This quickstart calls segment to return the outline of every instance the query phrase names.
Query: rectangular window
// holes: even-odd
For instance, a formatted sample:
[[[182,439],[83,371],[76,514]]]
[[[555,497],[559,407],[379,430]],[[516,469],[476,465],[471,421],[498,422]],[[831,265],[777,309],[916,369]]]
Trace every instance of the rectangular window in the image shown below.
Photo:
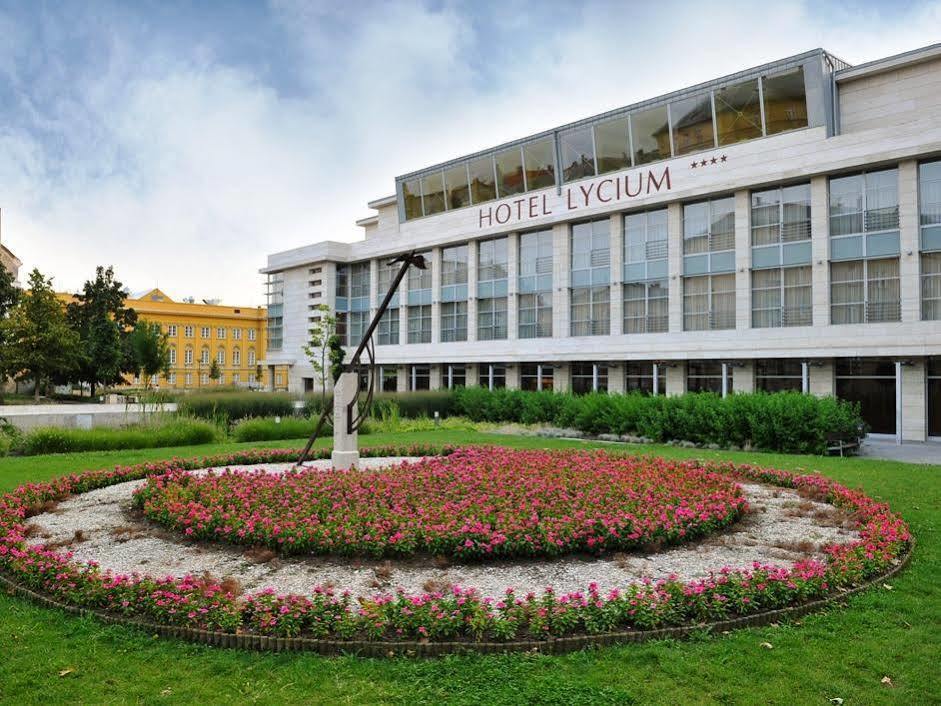
[[[521,147],[512,147],[494,155],[496,169],[498,192],[498,198],[525,192],[525,186]]]
[[[345,301],[349,296],[349,279],[350,269],[348,265],[338,265],[336,267],[335,296],[338,300],[341,299]],[[339,308],[346,308],[345,305]]]
[[[248,332],[248,340],[251,341],[255,341],[256,339],[256,333],[254,329],[249,329]]]
[[[421,178],[421,183],[423,212],[425,216],[445,211],[443,174],[439,172],[435,172]]]
[[[784,72],[762,77],[762,92],[763,92],[766,134],[770,135],[790,130],[807,127],[808,123],[803,68],[799,66]]]
[[[571,130],[560,134],[559,137],[562,165],[563,182],[568,182],[596,175],[592,127],[588,126]]]
[[[671,140],[667,106],[663,105],[630,115],[632,146],[635,166],[647,163],[670,158],[671,154]]]
[[[470,194],[466,164],[462,164],[449,168],[444,172],[445,188],[445,196],[448,210],[452,210],[470,205]],[[382,292],[387,291],[388,285]]]
[[[623,285],[623,331],[625,334],[667,332],[668,327],[668,284],[666,280],[655,280],[655,281],[627,283]]]
[[[723,367],[719,361],[688,361],[687,366],[687,392],[710,392],[721,395],[723,391],[723,381],[722,377]],[[727,374],[726,390],[732,390],[731,374]]]
[[[409,383],[409,388],[411,391],[430,390],[430,365],[414,365],[410,367],[409,374],[410,378]]]
[[[715,148],[711,95],[707,94],[685,98],[670,104],[670,114],[673,138],[674,155],[680,155]]]
[[[735,307],[735,274],[709,275],[683,278],[684,331],[727,329],[734,329],[736,316]]]
[[[194,338],[194,327],[189,325],[184,327],[184,338]]]
[[[571,287],[570,336],[607,335],[610,329],[610,219],[601,219],[573,225],[570,236],[571,250]]]
[[[631,333],[666,332],[668,325],[668,285],[665,277],[667,273],[667,241],[668,233],[666,208],[654,211],[629,214],[624,217],[624,241],[623,332]]]
[[[552,310],[552,295],[549,291],[545,293],[518,294],[518,336],[523,339],[532,338],[552,337],[553,333]]]
[[[665,369],[656,363],[641,361],[630,361],[625,364],[625,390],[629,393],[634,393],[666,395],[666,380]]]
[[[184,383],[186,387],[188,387],[192,385],[192,373],[186,373],[184,377]]]
[[[400,320],[398,308],[390,308],[384,313],[379,322],[378,327],[378,334],[377,345],[398,345],[400,338]]]
[[[460,365],[450,364],[444,366],[443,373],[443,378],[444,387],[449,390],[464,387],[466,386],[466,365]]]
[[[812,282],[810,265],[801,267],[764,269],[752,271],[752,327],[756,328],[812,325]]]
[[[931,253],[922,253],[921,258],[921,288],[922,320],[941,320],[941,251]]]
[[[432,286],[432,260],[430,251],[426,251],[418,254],[424,258],[426,265],[426,269],[420,269],[413,266],[408,269],[408,288],[409,294],[422,290],[430,290]]]
[[[696,203],[685,204],[683,209],[684,255],[730,251],[734,251],[735,217],[734,198],[729,197]]]
[[[441,343],[467,341],[467,301],[461,301],[459,302],[441,302]]]
[[[896,378],[894,361],[886,359],[857,359],[837,359],[835,366],[835,391],[838,398],[859,404],[862,419],[871,427],[871,433],[896,434]]]
[[[885,170],[834,178],[829,181],[830,234],[831,238],[877,232],[898,230],[899,224],[898,169]]]
[[[807,240],[811,238],[811,196],[809,183],[754,192],[751,195],[751,245],[761,246]]]
[[[551,365],[537,364],[522,364],[520,367],[520,389],[527,391],[551,391],[554,387],[554,370]]]
[[[527,190],[533,190],[553,186],[555,182],[555,147],[553,138],[548,138],[523,145],[523,151]]]
[[[607,392],[608,384],[608,365],[593,363],[572,363],[570,367],[571,377],[571,389],[574,394],[585,394],[593,392]]]
[[[631,264],[645,263],[652,260],[659,261],[667,258],[668,228],[667,208],[659,210],[628,214],[624,218],[624,264]]]
[[[478,385],[489,390],[506,388],[506,366],[497,364],[480,364],[478,367]]]
[[[392,285],[401,267],[401,263],[390,264],[387,260],[380,260],[378,264],[378,286],[375,305],[381,304]],[[390,303],[390,307],[394,307],[398,305],[399,297],[397,290]]]
[[[192,348],[186,348],[184,352],[184,364],[188,366],[193,365],[193,352]]]
[[[507,297],[495,297],[497,298],[481,299],[478,302],[477,327],[478,340],[502,340],[507,338]]]
[[[431,343],[432,330],[432,307],[429,305],[413,306],[408,307],[408,343]]]
[[[356,299],[368,298],[370,286],[370,266],[369,262],[360,262],[350,265],[349,270],[349,296],[351,300]]]
[[[495,340],[507,338],[507,311],[508,241],[506,237],[484,241],[478,243],[478,282],[477,289],[478,297],[477,334],[478,340]]]
[[[830,267],[831,295],[831,324],[839,324],[900,321],[900,286],[898,257],[878,260],[861,260],[842,262],[831,262]]]
[[[220,339],[225,339],[226,337],[226,329],[223,327],[218,327],[217,330],[217,338]]]
[[[380,366],[380,388],[382,392],[396,392],[398,388],[398,374],[396,368],[393,366]]]
[[[625,116],[594,125],[594,140],[597,162],[598,173],[602,174],[620,170],[631,167],[631,153],[629,135],[629,118]]]
[[[477,204],[496,199],[496,186],[493,160],[491,154],[478,159],[472,160],[468,163],[468,167],[470,178],[470,188],[472,203]]]
[[[419,218],[423,215],[422,208],[420,180],[416,178],[401,182],[402,200],[406,220]]]
[[[553,248],[553,237],[551,229],[520,234],[519,238],[518,317],[518,338],[552,337],[552,323]]]
[[[784,391],[803,391],[803,373],[801,361],[782,359],[765,359],[755,361],[755,382],[756,390],[770,393]]]
[[[267,329],[267,350],[275,351],[282,349],[283,325],[283,273],[274,273],[268,275],[266,283],[266,293],[267,315],[266,325]],[[208,333],[204,338],[208,338]]]
[[[369,321],[369,312],[365,311],[353,311],[348,313],[348,320],[346,346],[355,346],[359,345]]]
[[[200,335],[202,339],[206,339],[210,338],[211,333],[210,332],[210,327],[206,326],[202,327],[201,326]]]
[[[719,145],[726,145],[761,137],[763,133],[762,126],[760,92],[757,78],[746,81],[719,89],[714,92],[715,111]]]
[[[928,437],[941,437],[941,357],[928,358],[927,369]]]
[[[167,335],[172,338],[177,336],[178,331],[176,325],[167,325]]]

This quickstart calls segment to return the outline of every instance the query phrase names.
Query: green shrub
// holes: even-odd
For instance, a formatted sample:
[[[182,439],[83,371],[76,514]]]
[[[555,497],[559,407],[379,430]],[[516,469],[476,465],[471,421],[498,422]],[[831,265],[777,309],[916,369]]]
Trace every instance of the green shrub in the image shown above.
[[[374,396],[374,404],[386,404],[385,399],[394,401],[399,411],[399,415],[404,418],[433,417],[436,410],[442,418],[455,414],[455,398],[454,391],[439,390],[437,391],[421,391],[398,393],[380,393]]]
[[[28,431],[23,437],[21,449],[24,454],[31,455],[89,451],[151,448],[205,444],[219,441],[222,435],[217,426],[205,421],[179,417],[166,421],[118,428],[74,429],[51,427],[42,427]]]
[[[202,392],[185,397],[179,404],[178,411],[182,414],[213,420],[223,420],[229,423],[248,417],[293,416],[295,412],[293,395],[282,393],[239,391],[237,392]]]
[[[250,442],[293,439],[305,439],[310,437],[317,423],[317,418],[283,417],[278,421],[274,418],[246,418],[239,421],[232,428],[231,435],[234,440],[240,442]],[[321,437],[328,437],[333,434],[331,425],[325,425],[321,432]]]

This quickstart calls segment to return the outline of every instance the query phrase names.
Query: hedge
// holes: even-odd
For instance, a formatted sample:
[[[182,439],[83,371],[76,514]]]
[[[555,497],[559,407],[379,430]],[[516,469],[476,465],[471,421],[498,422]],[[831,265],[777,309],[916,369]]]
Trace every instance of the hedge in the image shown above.
[[[175,418],[167,421],[115,428],[72,429],[51,427],[40,427],[25,433],[21,441],[15,446],[15,450],[27,455],[106,450],[133,449],[197,445],[219,441],[222,436],[220,429],[210,422],[187,418]]]
[[[231,435],[234,440],[240,442],[250,442],[309,438],[312,433],[317,422],[317,418],[284,417],[277,421],[273,418],[249,418],[238,421],[231,430]],[[320,435],[322,438],[332,436],[332,428],[326,424]]]
[[[291,416],[295,413],[294,404],[295,398],[289,394],[261,392],[241,392],[209,393],[202,392],[185,397],[179,402],[178,409],[180,413],[205,419],[220,420],[230,423],[248,417]]]
[[[452,411],[476,421],[546,424],[575,429],[593,435],[607,434],[643,437],[655,442],[682,441],[723,446],[747,446],[788,453],[826,453],[827,437],[834,435],[853,437],[866,430],[857,405],[829,397],[817,397],[796,392],[733,394],[724,398],[712,393],[693,393],[677,396],[647,396],[640,394],[609,394],[597,393],[580,396],[549,392],[528,392],[504,389],[491,391],[472,387],[454,390]]]

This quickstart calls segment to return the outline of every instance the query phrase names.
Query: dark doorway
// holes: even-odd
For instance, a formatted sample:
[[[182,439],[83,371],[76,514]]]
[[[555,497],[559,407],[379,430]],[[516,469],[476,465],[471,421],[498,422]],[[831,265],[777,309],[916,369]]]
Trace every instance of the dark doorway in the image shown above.
[[[894,361],[883,359],[844,359],[836,361],[836,394],[838,398],[859,404],[862,417],[869,426],[871,433],[896,435],[896,388],[895,365]]]

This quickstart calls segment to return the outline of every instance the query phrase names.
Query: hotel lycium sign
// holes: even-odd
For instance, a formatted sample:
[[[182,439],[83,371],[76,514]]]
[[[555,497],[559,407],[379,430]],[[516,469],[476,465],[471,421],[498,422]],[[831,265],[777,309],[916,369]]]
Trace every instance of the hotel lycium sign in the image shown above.
[[[478,227],[483,228],[547,216],[560,212],[566,212],[614,203],[671,190],[670,169],[668,165],[658,174],[652,170],[638,171],[621,176],[615,176],[563,187],[560,200],[545,193],[522,197],[511,201],[479,208]]]

